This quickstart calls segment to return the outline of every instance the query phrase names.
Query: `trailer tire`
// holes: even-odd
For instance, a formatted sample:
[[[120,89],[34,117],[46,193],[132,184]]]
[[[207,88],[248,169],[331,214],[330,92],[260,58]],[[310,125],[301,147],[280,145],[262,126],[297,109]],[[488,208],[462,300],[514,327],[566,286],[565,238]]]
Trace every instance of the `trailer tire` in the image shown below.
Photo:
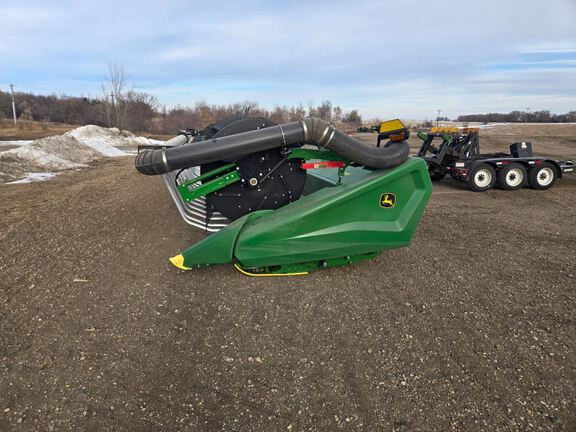
[[[512,163],[505,166],[498,171],[497,176],[498,181],[498,185],[501,189],[510,191],[519,189],[525,186],[527,182],[527,173],[526,169],[523,165],[516,163]]]
[[[468,186],[470,190],[477,192],[483,192],[488,190],[492,188],[496,181],[496,172],[494,168],[490,165],[486,163],[481,163],[473,168],[470,172],[468,179]]]
[[[545,162],[539,165],[531,167],[528,174],[528,182],[531,188],[537,190],[544,190],[548,189],[553,186],[556,180],[558,175],[556,167],[552,163]]]
[[[441,172],[432,170],[428,172],[432,181],[440,181],[445,177],[446,173],[445,172]]]

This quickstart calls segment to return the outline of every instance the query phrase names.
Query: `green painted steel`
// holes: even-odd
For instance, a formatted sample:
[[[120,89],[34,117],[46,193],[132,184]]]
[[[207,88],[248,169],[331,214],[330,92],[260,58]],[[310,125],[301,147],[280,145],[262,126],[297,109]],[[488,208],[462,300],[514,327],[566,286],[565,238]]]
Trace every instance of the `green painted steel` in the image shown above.
[[[359,178],[364,177],[372,171],[359,167],[347,167],[343,172],[339,169],[331,168],[320,168],[307,170],[307,176],[304,190],[306,195],[311,194],[325,187],[331,187],[357,180]]]
[[[316,270],[343,266],[375,258],[380,252],[376,252],[360,255],[347,256],[325,260],[306,262],[294,264],[268,267],[243,268],[244,271],[255,274],[273,274],[282,275],[304,273]]]
[[[321,150],[305,148],[297,148],[291,150],[288,156],[289,159],[297,158],[307,160],[312,160],[335,161],[344,162],[349,165],[351,161],[329,150]]]
[[[346,171],[351,161],[329,150],[320,150],[304,148],[292,149],[288,157],[289,159],[298,158],[306,160],[313,160],[337,162],[343,162],[345,165],[339,168],[331,168],[309,169],[304,190],[306,194],[310,194],[324,187],[340,185],[342,178],[347,175]],[[328,178],[319,172],[327,170],[338,174],[334,179],[333,174]]]
[[[308,170],[305,184],[304,189],[304,194],[309,195],[318,191],[323,188],[337,186],[338,184],[338,178],[334,179],[330,176],[326,176],[320,171],[336,171],[332,169],[319,169],[317,170]],[[317,173],[311,171],[318,171]]]
[[[435,135],[442,137],[443,140],[447,141],[451,141],[453,138],[453,134],[446,132],[442,132],[444,133],[439,133]],[[417,135],[421,140],[425,141],[429,138],[430,134],[423,132],[418,132]]]
[[[234,248],[237,238],[244,226],[247,223],[274,212],[273,210],[261,210],[261,211],[250,213],[234,221],[216,233],[211,235],[182,252],[184,260],[183,265],[188,268],[199,267],[209,265],[231,263],[233,259]]]
[[[214,192],[240,180],[240,176],[236,170],[229,172],[226,174],[208,181],[204,181],[236,167],[236,164],[229,164],[218,168],[200,176],[185,181],[178,185],[178,190],[183,200],[187,202]],[[203,182],[198,187],[191,189],[188,187],[199,182]]]
[[[316,268],[322,262],[343,264],[352,257],[363,256],[387,249],[406,246],[410,243],[431,194],[432,186],[424,159],[414,158],[393,169],[372,171],[356,168],[338,185],[323,188],[288,205],[276,210],[257,211],[235,221],[227,227],[203,240],[182,253],[185,267],[231,262],[235,258],[244,269],[266,268],[271,269],[278,268],[283,274],[292,268],[298,270]]]
[[[221,173],[229,171],[236,168],[236,163],[230,163],[217,168],[194,178],[181,183],[183,185],[188,185],[192,184],[212,178]]]
[[[411,159],[394,169],[369,172],[363,176],[358,175],[338,186],[325,188],[277,210],[254,223],[245,224],[237,240],[234,255],[244,268],[259,267],[325,260],[345,256],[359,255],[409,245],[432,191],[431,183],[425,162],[421,159]],[[383,194],[396,195],[394,207],[388,208],[380,206]]]

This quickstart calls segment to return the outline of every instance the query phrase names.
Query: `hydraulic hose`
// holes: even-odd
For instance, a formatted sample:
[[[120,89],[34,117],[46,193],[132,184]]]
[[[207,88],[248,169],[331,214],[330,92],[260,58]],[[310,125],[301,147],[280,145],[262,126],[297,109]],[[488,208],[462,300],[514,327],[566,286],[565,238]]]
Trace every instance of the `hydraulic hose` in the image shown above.
[[[143,174],[152,175],[163,174],[174,170],[196,166],[224,159],[229,160],[237,159],[249,154],[300,143],[311,144],[324,147],[356,163],[374,168],[391,168],[404,162],[409,157],[409,147],[407,141],[389,142],[385,147],[378,147],[360,142],[338,130],[324,120],[310,117],[303,120],[222,137],[197,142],[189,145],[143,150],[136,156],[135,165],[137,170]]]

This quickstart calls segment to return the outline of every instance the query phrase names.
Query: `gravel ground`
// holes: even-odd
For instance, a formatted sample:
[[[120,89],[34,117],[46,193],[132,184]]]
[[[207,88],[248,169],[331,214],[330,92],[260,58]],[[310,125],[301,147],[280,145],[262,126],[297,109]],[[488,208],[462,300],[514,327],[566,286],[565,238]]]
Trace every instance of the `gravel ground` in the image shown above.
[[[205,236],[181,221],[159,178],[139,176],[128,157],[99,163],[90,170],[62,175],[46,183],[0,186],[0,431],[167,431],[432,430],[576,430],[576,217],[576,178],[564,179],[549,191],[471,193],[449,180],[435,185],[434,194],[411,247],[382,253],[376,260],[291,278],[248,278],[228,265],[184,273],[171,266],[166,259]]]

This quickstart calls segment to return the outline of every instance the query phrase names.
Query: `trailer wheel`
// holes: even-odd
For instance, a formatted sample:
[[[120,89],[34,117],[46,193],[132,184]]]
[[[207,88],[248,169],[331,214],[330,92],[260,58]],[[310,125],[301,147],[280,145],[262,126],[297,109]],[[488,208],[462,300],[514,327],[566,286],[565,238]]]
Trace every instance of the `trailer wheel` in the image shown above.
[[[520,164],[516,163],[512,163],[500,169],[497,175],[498,185],[501,189],[506,190],[516,190],[524,187],[527,181],[527,172],[524,166]]]
[[[496,181],[496,173],[494,168],[490,165],[485,163],[481,163],[471,170],[468,180],[468,186],[470,190],[477,192],[483,192],[491,189],[494,185]]]
[[[445,177],[446,173],[445,172],[441,172],[432,170],[428,172],[432,181],[439,181],[443,179]]]
[[[553,186],[557,178],[557,171],[555,167],[550,163],[545,162],[540,165],[532,167],[529,171],[528,176],[528,183],[532,189],[540,190],[544,190],[548,189]]]

